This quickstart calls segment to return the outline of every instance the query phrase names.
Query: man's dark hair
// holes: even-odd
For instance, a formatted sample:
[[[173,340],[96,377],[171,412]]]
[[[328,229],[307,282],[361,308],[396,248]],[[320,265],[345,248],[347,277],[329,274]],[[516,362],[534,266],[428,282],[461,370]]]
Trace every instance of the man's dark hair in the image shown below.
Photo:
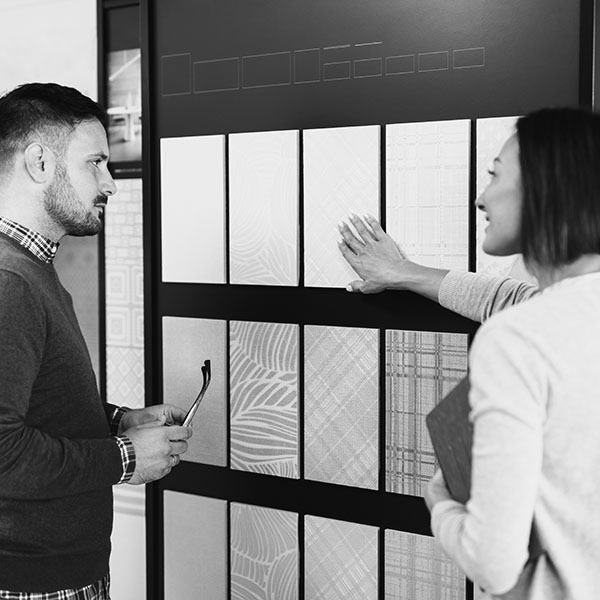
[[[523,195],[521,229],[522,252],[525,262],[537,264],[543,267],[558,267],[571,263],[585,254],[600,253],[600,116],[587,109],[567,108],[556,108],[537,111],[519,119],[517,125]]]
[[[96,119],[107,129],[107,113],[95,102],[75,89],[54,83],[28,83],[17,87],[0,98],[0,172],[11,169],[15,154],[34,141],[39,141],[49,143],[60,152],[64,151],[69,136],[79,123]]]

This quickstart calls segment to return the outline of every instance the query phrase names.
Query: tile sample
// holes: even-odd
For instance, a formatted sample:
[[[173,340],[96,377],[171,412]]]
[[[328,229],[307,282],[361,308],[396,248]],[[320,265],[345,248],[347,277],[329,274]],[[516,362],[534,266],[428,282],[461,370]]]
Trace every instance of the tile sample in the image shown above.
[[[305,404],[304,408],[305,438],[305,478],[313,480],[372,489],[378,488],[379,392],[378,380],[379,330],[370,329],[317,326],[305,326]]]
[[[387,231],[400,245],[410,259],[430,267],[467,270],[468,266],[469,163],[470,124],[468,120],[448,121],[386,125],[386,211]]]
[[[386,335],[386,491],[423,497],[428,482],[438,465],[424,418],[434,407],[467,373],[467,348],[468,336],[464,334],[387,330]]]
[[[269,600],[276,599],[295,600],[299,597],[298,584],[298,515],[291,512],[241,504],[231,503],[230,551],[231,561],[231,600]]]
[[[295,130],[230,134],[229,139],[229,178],[230,282],[234,284],[273,285],[298,285],[298,248],[299,132]]]
[[[464,575],[444,553],[432,537],[391,530],[385,530],[385,600],[465,600],[466,580]]]
[[[305,286],[310,287],[343,287],[358,277],[340,253],[337,243],[340,238],[338,224],[342,221],[348,222],[348,217],[352,212],[361,215],[370,214],[379,218],[380,172],[380,126],[362,126],[308,130],[304,131],[304,204]]]
[[[115,405],[136,408],[144,408],[144,348],[143,291],[143,222],[142,181],[138,179],[117,179],[118,196],[105,208],[105,279],[106,301],[106,371],[107,401]]]
[[[232,321],[230,325],[230,378],[231,400],[230,432],[231,468],[284,477],[299,478],[298,453],[298,360],[298,325],[287,324]]]
[[[377,567],[378,563],[377,548],[377,537],[378,531],[376,527],[307,515],[305,521],[305,600],[377,600]]]
[[[219,599],[227,597],[227,501],[166,490],[164,496],[164,600],[181,600],[185,598],[210,598]]]
[[[162,282],[226,283],[225,256],[225,137],[220,135],[171,138],[160,139],[162,274]]]
[[[172,317],[163,317],[163,344],[164,402],[176,405],[187,410],[195,399],[203,383],[201,368],[206,359],[211,359],[211,383],[193,420],[194,435],[189,441],[188,451],[183,455],[183,460],[222,466],[227,465],[226,434],[226,412],[227,408],[226,391],[226,322],[220,320]]]
[[[498,117],[494,118],[478,119],[476,123],[476,193],[479,198],[490,180],[489,170],[493,167],[493,161],[499,154],[504,144],[511,135],[515,133],[515,128],[518,117]],[[518,255],[503,257],[496,257],[485,253],[482,249],[487,224],[484,211],[477,210],[476,223],[476,271],[488,273],[491,275],[504,276],[508,274],[518,261],[523,262]]]

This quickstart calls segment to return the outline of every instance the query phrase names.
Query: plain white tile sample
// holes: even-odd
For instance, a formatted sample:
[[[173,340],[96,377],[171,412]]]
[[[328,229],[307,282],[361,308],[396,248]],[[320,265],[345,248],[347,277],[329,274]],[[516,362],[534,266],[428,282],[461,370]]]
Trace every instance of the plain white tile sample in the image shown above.
[[[232,503],[230,509],[231,519],[230,538],[231,594],[232,600],[269,600],[276,599],[295,600],[299,597],[298,582],[298,514],[285,511],[244,504]]]
[[[392,530],[385,530],[385,600],[464,600],[466,591],[466,578],[450,558],[446,556],[441,548],[432,537]]]
[[[299,431],[298,399],[299,389],[298,325],[273,323],[230,321],[230,387],[231,393],[230,428],[231,468],[282,477],[299,478]]]
[[[164,570],[165,600],[181,600],[185,598],[210,598],[219,599],[227,597],[227,501],[166,490],[164,495]]]
[[[203,380],[201,368],[207,358],[211,361],[211,381],[192,423],[194,434],[189,441],[188,451],[182,456],[182,460],[223,466],[227,464],[226,436],[227,410],[226,387],[226,322],[221,320],[172,317],[163,317],[163,346],[164,402],[178,406],[187,410],[195,399],[202,386]]]
[[[305,330],[304,350],[305,362],[305,397],[304,412],[305,434],[304,442],[305,448],[304,462],[306,479],[371,489],[378,488],[379,392],[378,378],[379,332],[373,329],[314,326],[306,325]]]
[[[162,282],[209,283],[226,283],[225,253],[225,135],[211,135],[160,139],[161,214],[162,266]]]
[[[467,270],[468,265],[469,174],[470,122],[466,120],[394,124],[386,126],[386,213],[387,231],[400,245],[410,259],[427,266],[439,268]]]
[[[230,134],[229,139],[229,174],[230,282],[235,284],[298,286],[298,240],[299,218],[298,214],[299,174],[299,131],[287,131],[273,131]]]
[[[377,543],[378,530],[376,527],[307,515],[305,521],[305,600],[376,600],[378,596],[377,571],[378,560]]]
[[[358,276],[339,252],[338,243],[341,237],[337,227],[340,222],[347,221],[351,212],[361,216],[369,213],[379,219],[380,211],[380,126],[368,126],[346,127],[305,130],[303,136],[304,186],[304,234],[305,286],[310,287],[344,287]]]

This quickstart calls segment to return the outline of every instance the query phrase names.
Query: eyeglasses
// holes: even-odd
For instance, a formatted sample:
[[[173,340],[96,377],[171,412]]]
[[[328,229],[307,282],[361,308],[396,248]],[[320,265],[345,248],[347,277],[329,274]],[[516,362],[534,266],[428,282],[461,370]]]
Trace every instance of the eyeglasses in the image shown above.
[[[211,380],[211,367],[210,360],[206,359],[201,369],[203,377],[203,385],[194,402],[188,411],[182,424],[184,426],[191,426],[192,421],[198,409]]]

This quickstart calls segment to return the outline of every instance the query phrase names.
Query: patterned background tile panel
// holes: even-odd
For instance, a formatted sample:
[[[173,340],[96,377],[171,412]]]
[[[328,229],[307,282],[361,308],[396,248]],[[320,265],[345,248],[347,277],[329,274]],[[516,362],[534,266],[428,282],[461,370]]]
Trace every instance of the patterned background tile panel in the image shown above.
[[[379,218],[380,156],[380,126],[364,126],[309,130],[304,131],[304,220],[305,252],[305,285],[311,287],[345,287],[349,281],[356,279],[356,274],[340,253],[337,243],[340,238],[338,224],[342,221],[347,221],[351,212],[360,215],[370,214]]]
[[[231,569],[231,600],[272,600],[277,599],[294,600],[298,599],[298,515],[290,512],[241,504],[231,503],[231,539],[230,543]]]
[[[164,491],[164,586],[165,600],[177,600],[202,598],[217,600],[227,598],[227,501],[170,491]]]
[[[310,479],[377,490],[378,484],[379,395],[378,376],[378,330],[369,329],[314,326],[305,326],[305,478]]]
[[[418,496],[423,496],[428,482],[438,465],[424,418],[434,407],[467,373],[467,348],[468,336],[464,334],[387,330],[386,338],[386,491]]]
[[[225,137],[221,135],[161,139],[160,161],[161,165],[162,280],[166,282],[225,283]]]
[[[230,438],[232,468],[278,476],[295,478],[299,477],[298,449],[298,325],[231,321],[230,326],[230,377],[231,399]]]
[[[399,243],[410,259],[431,267],[466,270],[468,266],[468,232],[470,124],[468,120],[397,124],[386,125],[386,182],[387,232]]]
[[[305,516],[305,600],[377,600],[377,579],[377,528],[371,526],[312,516]]]
[[[273,131],[233,134],[229,135],[229,177],[230,195],[229,199],[230,255],[230,281],[234,284],[275,285],[298,286],[298,249],[299,131]]]
[[[227,465],[226,435],[226,322],[219,320],[171,317],[163,317],[163,360],[164,382],[164,402],[179,406],[187,410],[197,396],[203,381],[201,368],[205,359],[211,359],[211,382],[193,422],[194,434],[189,441],[189,448],[182,460],[223,466]]]
[[[465,600],[466,582],[465,577],[441,549],[432,537],[391,530],[385,530],[385,600]]]

